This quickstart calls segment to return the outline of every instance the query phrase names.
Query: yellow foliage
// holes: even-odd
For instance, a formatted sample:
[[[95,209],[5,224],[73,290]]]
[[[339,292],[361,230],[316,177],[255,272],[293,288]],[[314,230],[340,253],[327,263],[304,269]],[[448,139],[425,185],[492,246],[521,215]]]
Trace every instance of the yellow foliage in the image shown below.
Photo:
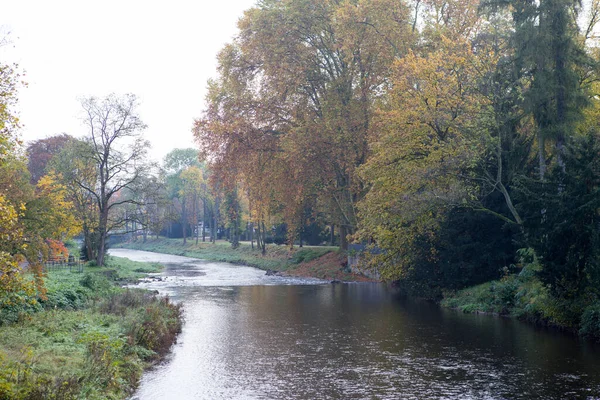
[[[451,40],[441,35],[439,44],[429,54],[419,55],[412,52],[395,63],[392,81],[393,87],[386,100],[382,103],[373,125],[376,134],[371,143],[372,155],[360,171],[363,178],[372,186],[359,208],[363,227],[356,238],[367,241],[373,239],[387,252],[378,256],[375,261],[390,268],[381,271],[386,279],[398,279],[412,264],[411,256],[416,253],[415,242],[432,241],[447,208],[471,202],[474,190],[472,181],[465,179],[483,154],[482,139],[486,134],[486,119],[489,112],[489,101],[479,90],[478,82],[493,60],[481,55],[474,55],[467,40]],[[436,258],[434,250],[430,256]]]
[[[67,199],[67,191],[65,186],[61,183],[55,173],[49,173],[38,180],[37,188],[39,197],[47,200],[48,207],[44,211],[44,216],[46,228],[47,238],[53,238],[63,240],[70,238],[80,233],[82,228],[81,223],[75,216],[73,203]]]

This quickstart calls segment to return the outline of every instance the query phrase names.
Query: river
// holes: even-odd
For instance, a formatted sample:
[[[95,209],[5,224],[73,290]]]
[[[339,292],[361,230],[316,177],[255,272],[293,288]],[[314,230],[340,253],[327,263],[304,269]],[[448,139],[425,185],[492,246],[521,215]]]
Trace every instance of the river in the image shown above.
[[[114,248],[110,254],[140,261],[156,261],[167,265],[159,280],[144,282],[141,286],[159,291],[184,304],[185,320],[183,330],[168,359],[144,374],[139,389],[131,399],[514,399],[600,399],[600,347],[565,334],[538,328],[514,320],[484,315],[468,315],[427,303],[402,299],[384,285],[369,283],[332,284],[318,280],[269,276],[257,269],[163,254]]]

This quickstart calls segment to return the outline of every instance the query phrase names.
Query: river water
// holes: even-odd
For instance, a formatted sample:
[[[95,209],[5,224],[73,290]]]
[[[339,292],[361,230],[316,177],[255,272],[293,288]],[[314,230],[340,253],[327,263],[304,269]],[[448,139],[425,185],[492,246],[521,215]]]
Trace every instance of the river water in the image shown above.
[[[536,328],[510,319],[481,315],[468,315],[440,308],[432,304],[402,299],[383,285],[369,283],[331,284],[318,280],[267,276],[261,270],[176,256],[115,248],[111,254],[136,260],[162,262],[167,267],[160,281],[144,282],[141,286],[159,291],[184,304],[185,324],[171,355],[162,363],[144,374],[139,389],[131,399],[488,399],[600,399],[600,347],[565,334]]]

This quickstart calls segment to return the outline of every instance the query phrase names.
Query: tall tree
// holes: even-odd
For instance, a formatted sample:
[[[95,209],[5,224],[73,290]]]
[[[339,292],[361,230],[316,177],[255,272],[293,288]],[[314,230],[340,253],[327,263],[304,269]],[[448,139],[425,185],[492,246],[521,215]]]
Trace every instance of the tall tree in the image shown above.
[[[513,39],[515,75],[529,83],[528,87],[524,94],[526,110],[533,116],[537,131],[539,177],[543,180],[550,160],[554,161],[563,167],[564,147],[568,136],[573,132],[576,122],[580,117],[588,98],[582,78],[581,72],[589,70],[591,60],[587,55],[583,46],[585,40],[580,35],[577,23],[581,2],[578,0],[502,1],[488,0],[482,6],[496,10],[507,7],[511,10],[514,29]],[[554,151],[548,154],[547,140],[554,144]]]
[[[136,201],[130,198],[119,198],[119,193],[126,189],[134,190],[139,181],[149,170],[147,163],[147,151],[149,147],[149,142],[143,139],[142,133],[146,126],[139,117],[136,110],[138,104],[135,96],[131,94],[120,97],[113,94],[101,99],[93,97],[82,100],[82,106],[85,114],[84,121],[88,129],[88,133],[85,139],[85,146],[81,146],[79,155],[85,164],[95,166],[97,174],[97,180],[93,186],[85,180],[78,176],[73,176],[74,183],[92,196],[96,203],[98,215],[98,238],[96,259],[97,265],[103,265],[108,236],[112,230],[123,225],[124,221],[120,218],[111,221],[111,211],[124,204],[130,204]]]
[[[98,178],[96,164],[89,162],[89,157],[83,157],[82,154],[91,150],[85,142],[74,138],[65,145],[61,151],[50,160],[48,167],[56,176],[66,189],[68,198],[74,206],[74,212],[82,227],[85,254],[81,254],[88,260],[95,260],[97,256],[99,215],[97,207],[96,197],[87,188],[95,188]]]
[[[184,171],[192,167],[199,168],[200,164],[198,157],[198,151],[191,148],[185,149],[175,149],[166,155],[164,160],[163,167],[167,174],[166,178],[171,193],[171,197],[179,203],[180,207],[180,220],[182,228],[183,238],[184,245],[187,241],[189,222],[189,213],[188,206],[192,203],[192,208],[196,206],[193,199],[190,199],[191,189],[190,183],[185,180],[183,176]],[[199,187],[193,190],[199,190]]]
[[[239,24],[240,32],[233,44],[226,46],[219,56],[219,80],[211,82],[207,109],[203,118],[196,123],[195,132],[202,150],[218,174],[242,181],[253,202],[265,209],[251,214],[256,218],[265,218],[273,200],[282,205],[285,222],[296,225],[303,206],[300,199],[311,194],[327,197],[331,216],[339,227],[343,248],[346,244],[346,234],[354,232],[357,223],[355,205],[365,192],[355,169],[365,162],[368,152],[368,138],[373,103],[386,84],[387,72],[395,57],[402,55],[411,40],[408,7],[401,2],[382,0],[340,2],[324,0],[269,0],[248,11]],[[287,231],[294,235],[297,229]]]
[[[374,121],[371,139],[372,153],[360,171],[364,180],[369,183],[369,191],[359,206],[361,219],[358,238],[366,242],[374,242],[382,250],[374,259],[383,277],[390,280],[404,278],[409,274],[428,275],[417,272],[427,265],[439,266],[441,231],[450,229],[447,221],[455,217],[455,212],[467,209],[467,213],[485,212],[499,219],[498,227],[505,223],[517,226],[523,222],[514,204],[510,186],[515,172],[529,156],[528,152],[516,154],[519,127],[511,119],[513,110],[505,104],[519,90],[501,75],[500,61],[508,55],[506,33],[498,31],[504,20],[497,21],[493,25],[485,23],[477,11],[478,1],[440,1],[425,2],[420,44],[395,63],[390,79],[391,86],[381,102]],[[508,160],[508,151],[522,158],[516,161]],[[469,222],[483,219],[473,217]]]

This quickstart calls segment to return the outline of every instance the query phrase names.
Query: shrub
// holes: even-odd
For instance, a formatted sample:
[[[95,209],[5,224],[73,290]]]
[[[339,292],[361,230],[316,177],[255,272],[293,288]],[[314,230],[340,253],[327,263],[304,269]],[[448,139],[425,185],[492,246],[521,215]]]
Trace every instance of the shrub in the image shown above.
[[[140,319],[136,323],[132,325],[128,335],[133,338],[136,345],[143,347],[152,351],[158,356],[162,356],[168,352],[171,346],[175,341],[177,334],[181,332],[181,318],[182,310],[180,305],[172,303],[168,298],[163,298],[159,299],[154,297],[150,303],[143,309],[139,316]]]
[[[600,303],[596,303],[592,305],[587,307],[582,314],[579,333],[585,337],[594,338],[600,341]]]
[[[80,284],[84,287],[91,289],[92,291],[101,292],[105,292],[109,291],[113,286],[109,279],[105,275],[101,275],[97,273],[87,273],[80,279]]]

